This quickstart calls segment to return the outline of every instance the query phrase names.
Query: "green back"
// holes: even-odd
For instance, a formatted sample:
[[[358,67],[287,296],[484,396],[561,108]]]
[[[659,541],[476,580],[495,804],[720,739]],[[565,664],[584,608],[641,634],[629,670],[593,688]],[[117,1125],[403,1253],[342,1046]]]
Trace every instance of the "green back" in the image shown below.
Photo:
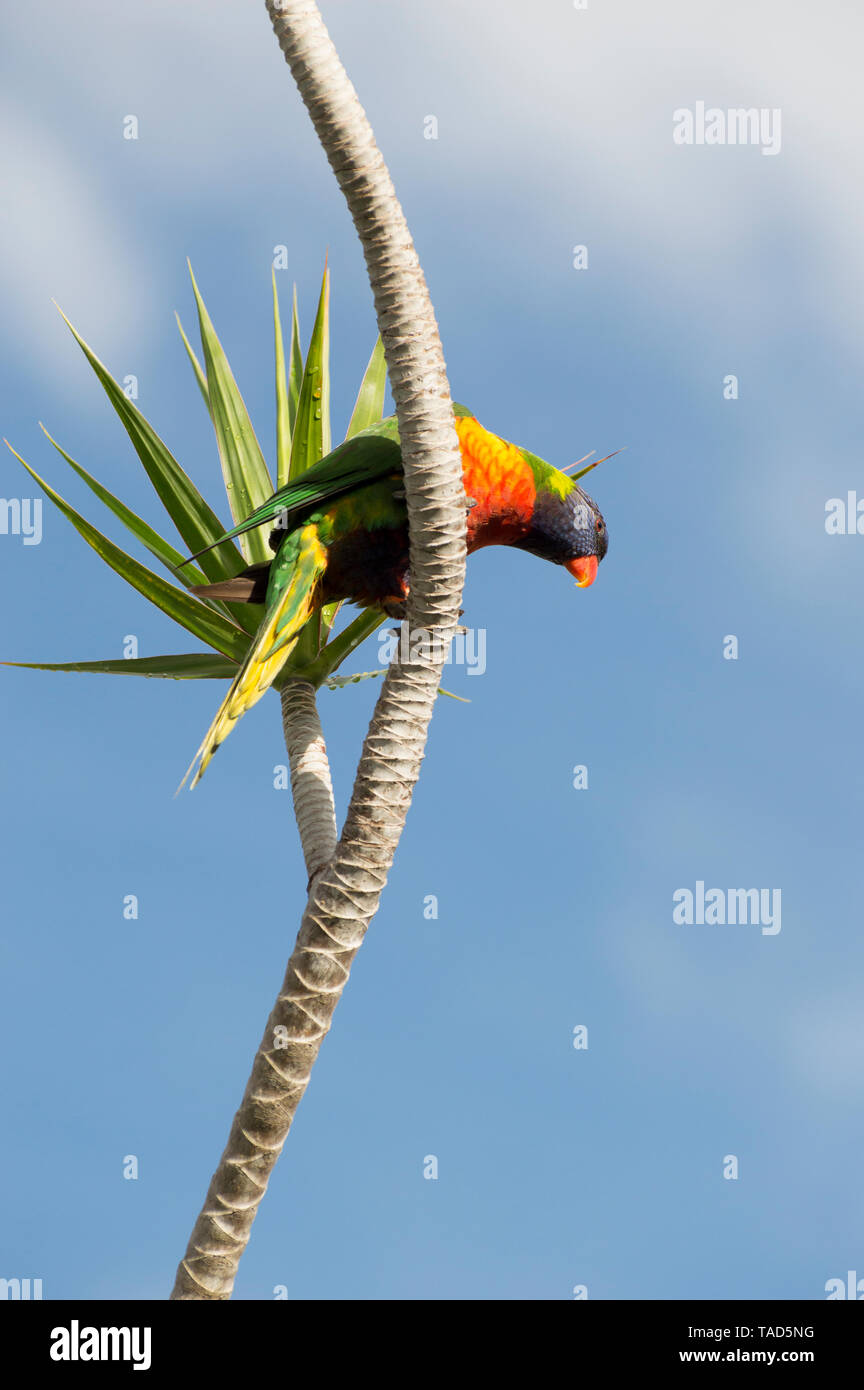
[[[232,539],[279,516],[283,517],[286,530],[290,531],[321,504],[370,483],[401,471],[401,449],[396,415],[386,418],[352,436],[302,474],[284,485],[246,517],[243,522],[225,533],[216,544]],[[454,404],[454,415],[458,417],[470,416],[471,412],[462,405]]]

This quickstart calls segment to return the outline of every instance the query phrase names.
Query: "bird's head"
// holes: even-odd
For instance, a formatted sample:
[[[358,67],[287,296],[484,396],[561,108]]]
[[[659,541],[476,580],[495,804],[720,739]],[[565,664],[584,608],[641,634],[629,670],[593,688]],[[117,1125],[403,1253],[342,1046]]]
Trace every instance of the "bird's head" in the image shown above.
[[[572,479],[562,472],[545,465],[547,472],[537,491],[528,535],[516,544],[521,548],[557,564],[563,565],[575,579],[578,586],[584,588],[593,583],[600,562],[607,552],[608,540],[605,522],[593,499]]]
[[[596,577],[598,566],[608,550],[608,536],[605,521],[595,502],[575,483],[572,492],[564,501],[569,525],[569,554],[563,560],[564,567],[574,576],[578,587],[589,587]]]

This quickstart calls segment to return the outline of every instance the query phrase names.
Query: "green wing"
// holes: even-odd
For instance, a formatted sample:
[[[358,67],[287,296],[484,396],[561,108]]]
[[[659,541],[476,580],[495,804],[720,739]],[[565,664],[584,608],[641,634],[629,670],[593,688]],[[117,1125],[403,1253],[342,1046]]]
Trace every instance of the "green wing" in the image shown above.
[[[322,503],[401,469],[401,449],[396,415],[386,418],[352,436],[299,476],[285,484],[247,516],[242,523],[225,533],[218,541],[189,557],[183,564],[191,562],[209,550],[281,515],[285,514],[286,530],[290,529]],[[471,415],[465,406],[454,404],[454,413],[457,417]]]
[[[285,484],[247,516],[244,521],[225,533],[214,545],[219,545],[284,514],[287,531],[322,503],[382,477],[400,471],[401,457],[397,422],[393,416],[357,433],[295,479]],[[205,551],[200,551],[182,563],[189,563]]]

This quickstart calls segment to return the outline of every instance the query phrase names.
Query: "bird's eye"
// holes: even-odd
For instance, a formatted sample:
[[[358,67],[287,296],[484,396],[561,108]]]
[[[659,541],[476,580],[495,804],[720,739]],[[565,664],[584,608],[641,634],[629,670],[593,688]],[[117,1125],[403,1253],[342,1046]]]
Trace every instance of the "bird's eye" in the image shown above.
[[[602,519],[598,518],[595,523],[595,528],[598,533],[602,531],[604,526]]]

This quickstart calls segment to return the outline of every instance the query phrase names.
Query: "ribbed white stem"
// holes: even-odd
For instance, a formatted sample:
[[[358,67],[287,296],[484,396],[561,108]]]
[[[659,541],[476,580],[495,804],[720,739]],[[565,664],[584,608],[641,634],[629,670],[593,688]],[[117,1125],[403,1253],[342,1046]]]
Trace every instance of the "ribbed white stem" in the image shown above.
[[[324,737],[319,718],[314,687],[305,681],[291,680],[284,687],[281,696],[284,738],[288,754],[295,815],[304,855],[309,883],[333,856],[337,841],[337,830],[332,782]]]
[[[275,32],[349,207],[364,249],[400,427],[411,544],[410,621],[440,634],[438,649],[389,668],[365,742],[342,835],[331,863],[316,875],[282,988],[273,1008],[227,1143],[178,1271],[172,1299],[219,1299],[230,1297],[236,1271],[271,1171],[280,1152],[357,951],[375,911],[401,833],[419,771],[446,650],[457,620],[464,576],[465,518],[461,463],[439,335],[423,274],[401,209],[368,122],[312,0],[266,0]]]

